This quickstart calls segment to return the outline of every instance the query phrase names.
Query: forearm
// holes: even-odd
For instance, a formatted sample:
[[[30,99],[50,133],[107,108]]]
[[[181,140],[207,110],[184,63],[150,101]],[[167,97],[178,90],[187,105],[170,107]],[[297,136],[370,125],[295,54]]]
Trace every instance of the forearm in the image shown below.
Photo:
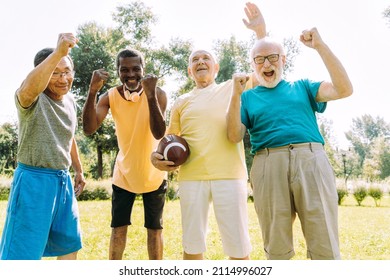
[[[257,26],[252,30],[255,32],[257,40],[258,39],[259,40],[265,37],[266,37],[267,33],[266,35],[266,27],[265,23],[262,25]]]
[[[71,155],[72,165],[73,170],[77,173],[83,173],[83,171],[81,161],[79,156],[78,147],[76,142],[74,138],[73,139],[71,151]]]
[[[233,142],[234,143],[240,142],[243,138],[245,131],[242,124],[241,120],[240,107],[240,95],[237,94],[233,91],[232,97],[229,106],[227,114],[227,134],[229,141]]]
[[[27,107],[31,105],[36,99],[46,88],[50,80],[52,73],[55,69],[57,65],[60,61],[62,57],[59,53],[53,52],[41,63],[34,68],[28,75],[17,92],[19,101],[23,107]]]
[[[98,127],[97,123],[96,104],[96,97],[97,93],[89,92],[85,103],[83,109],[83,119],[82,117],[83,130],[86,135],[88,135],[92,134],[96,131]]]
[[[154,97],[148,97],[149,112],[150,118],[150,128],[153,135],[155,139],[160,139],[165,135],[166,129],[165,119],[157,101],[158,100]]]
[[[353,88],[352,84],[344,67],[338,58],[334,54],[326,44],[322,44],[317,50],[327,69],[331,79],[333,85],[336,92],[336,95],[332,98],[335,99],[342,98],[350,96],[353,92]]]

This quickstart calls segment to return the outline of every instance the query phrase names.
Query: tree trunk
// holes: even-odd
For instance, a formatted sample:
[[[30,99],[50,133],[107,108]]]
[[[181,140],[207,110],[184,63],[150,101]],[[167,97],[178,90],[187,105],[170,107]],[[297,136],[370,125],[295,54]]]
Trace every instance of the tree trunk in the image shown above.
[[[101,148],[100,145],[97,145],[97,161],[98,166],[97,167],[97,171],[98,179],[102,179],[103,177],[103,153]]]

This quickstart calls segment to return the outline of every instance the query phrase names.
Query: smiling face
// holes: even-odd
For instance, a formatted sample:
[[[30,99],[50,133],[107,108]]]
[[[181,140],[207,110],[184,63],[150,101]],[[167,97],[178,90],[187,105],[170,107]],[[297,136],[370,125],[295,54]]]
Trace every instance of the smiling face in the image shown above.
[[[119,60],[118,71],[118,75],[122,84],[124,84],[128,90],[133,91],[137,91],[141,89],[141,79],[143,78],[144,72],[143,66],[140,57],[120,57]]]
[[[272,88],[276,87],[282,78],[283,69],[285,64],[286,58],[282,46],[278,43],[267,39],[263,39],[256,42],[251,52],[251,58],[252,68],[254,69],[256,77],[260,85],[268,88]],[[255,62],[255,58],[259,58],[260,57],[267,57],[263,63],[255,63]],[[274,55],[278,55],[278,59],[276,60]],[[256,59],[257,61],[262,59]]]
[[[44,92],[50,97],[55,100],[61,100],[63,96],[69,92],[72,86],[74,78],[73,65],[68,57],[63,57],[56,67],[50,80],[47,87]]]
[[[188,73],[191,78],[195,81],[197,88],[204,88],[213,83],[217,74],[219,70],[219,66],[216,62],[212,54],[204,50],[198,50],[191,53],[189,60]]]

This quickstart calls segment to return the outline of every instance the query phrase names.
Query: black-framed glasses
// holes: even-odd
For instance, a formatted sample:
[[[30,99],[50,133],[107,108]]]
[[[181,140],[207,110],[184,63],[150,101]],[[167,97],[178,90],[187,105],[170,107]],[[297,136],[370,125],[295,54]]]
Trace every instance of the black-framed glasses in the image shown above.
[[[264,56],[257,56],[253,58],[255,59],[253,59],[256,65],[257,64],[263,64],[267,58],[270,63],[278,62],[277,61],[279,60],[279,56],[281,56],[278,54],[270,54],[272,55]]]

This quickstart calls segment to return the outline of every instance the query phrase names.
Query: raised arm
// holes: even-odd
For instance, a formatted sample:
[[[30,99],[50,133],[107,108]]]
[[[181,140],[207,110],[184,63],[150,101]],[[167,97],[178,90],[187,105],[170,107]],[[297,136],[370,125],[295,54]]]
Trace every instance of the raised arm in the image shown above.
[[[266,35],[266,26],[264,18],[260,10],[254,3],[248,2],[247,4],[246,2],[246,7],[244,8],[247,18],[242,20],[247,28],[252,30],[255,32],[257,39],[261,39],[265,37]]]
[[[98,103],[96,103],[97,94],[107,80],[109,76],[108,72],[104,71],[102,68],[93,72],[91,80],[87,98],[83,108],[83,130],[86,135],[90,135],[94,133],[100,126],[103,121],[107,115],[109,110],[109,100],[108,93],[103,94]]]
[[[74,47],[78,40],[72,33],[61,33],[58,37],[57,46],[51,54],[42,62],[35,67],[28,75],[16,93],[21,106],[26,108],[30,106],[35,102],[38,97],[47,87],[53,72],[56,68],[61,59],[69,54],[70,49]]]
[[[344,98],[350,96],[353,92],[353,87],[351,82],[345,69],[338,58],[334,54],[329,47],[325,44],[316,28],[311,28],[313,29],[303,31],[302,35],[300,37],[300,41],[305,45],[316,50],[320,56],[324,63],[327,69],[331,79],[331,82],[323,82],[319,88],[318,93],[316,97],[316,101],[321,102],[325,102],[338,99]]]
[[[230,142],[236,143],[241,141],[244,137],[246,129],[245,125],[241,121],[240,101],[243,90],[244,91],[246,83],[249,78],[246,74],[234,74],[232,79],[233,81],[233,87],[230,104],[229,104],[227,116],[227,135]]]
[[[150,121],[150,125],[151,131],[155,139],[161,139],[165,134],[166,129],[165,118],[165,113],[167,105],[167,97],[165,92],[161,89],[156,86],[158,78],[153,75],[147,74],[142,80],[142,86],[147,97],[149,107]]]

